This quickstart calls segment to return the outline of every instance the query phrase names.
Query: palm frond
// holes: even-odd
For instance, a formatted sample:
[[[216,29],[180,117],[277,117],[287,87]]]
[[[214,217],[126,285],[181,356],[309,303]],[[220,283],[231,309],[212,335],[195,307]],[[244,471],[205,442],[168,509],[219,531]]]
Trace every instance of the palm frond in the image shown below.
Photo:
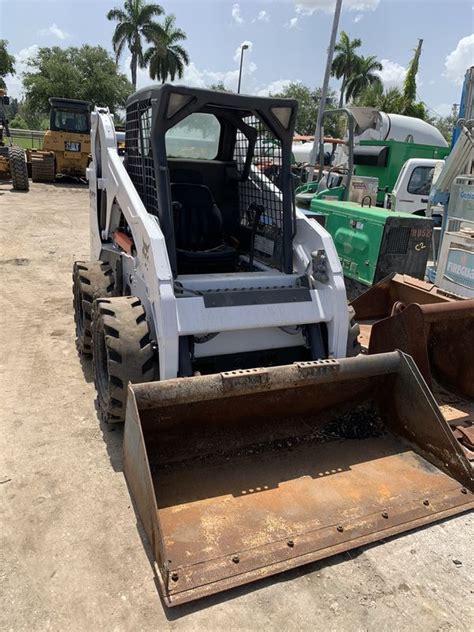
[[[158,4],[145,4],[141,9],[139,16],[139,24],[144,25],[152,22],[152,18],[160,16],[165,12],[162,6]]]
[[[124,11],[121,9],[116,8],[109,10],[107,14],[107,19],[110,20],[115,20],[119,21],[124,22],[128,19],[128,17]]]

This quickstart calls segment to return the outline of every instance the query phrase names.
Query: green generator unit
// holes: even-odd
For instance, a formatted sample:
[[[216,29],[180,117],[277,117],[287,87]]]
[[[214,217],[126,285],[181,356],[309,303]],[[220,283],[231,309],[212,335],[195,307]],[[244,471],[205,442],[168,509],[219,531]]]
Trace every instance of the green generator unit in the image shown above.
[[[328,200],[313,198],[306,216],[322,223],[333,238],[343,269],[349,298],[353,298],[391,273],[396,272],[418,278],[424,279],[432,237],[433,223],[431,219],[410,214],[393,212],[383,208],[363,206],[358,203]]]

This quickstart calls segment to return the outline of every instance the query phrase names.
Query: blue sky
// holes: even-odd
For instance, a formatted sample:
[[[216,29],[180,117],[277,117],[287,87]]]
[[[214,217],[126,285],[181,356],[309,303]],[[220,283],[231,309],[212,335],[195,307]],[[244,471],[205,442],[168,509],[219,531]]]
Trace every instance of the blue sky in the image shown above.
[[[238,71],[238,53],[242,42],[248,42],[242,92],[263,94],[276,90],[290,81],[300,80],[311,86],[321,85],[331,25],[334,0],[268,0],[235,2],[226,0],[162,0],[161,4],[167,13],[175,13],[177,24],[188,34],[187,47],[192,61],[182,82],[202,87],[222,79],[228,87],[235,87]],[[405,68],[420,37],[424,39],[418,87],[419,95],[433,111],[443,115],[449,113],[452,104],[459,101],[462,78],[467,67],[474,64],[474,35],[472,3],[468,0],[344,0],[340,29],[362,39],[362,54],[376,54],[384,65],[382,77],[386,86],[398,85],[402,81]],[[109,49],[114,25],[104,17],[109,8],[123,4],[120,0],[0,0],[0,38],[9,39],[11,52],[18,56],[18,71],[24,69],[25,61],[39,46],[99,44]],[[7,79],[10,95],[17,96],[21,89],[19,77]],[[139,87],[149,83],[145,70],[139,73]],[[127,70],[128,61],[126,53],[121,61],[122,69]],[[338,82],[333,79],[330,86],[338,89]]]

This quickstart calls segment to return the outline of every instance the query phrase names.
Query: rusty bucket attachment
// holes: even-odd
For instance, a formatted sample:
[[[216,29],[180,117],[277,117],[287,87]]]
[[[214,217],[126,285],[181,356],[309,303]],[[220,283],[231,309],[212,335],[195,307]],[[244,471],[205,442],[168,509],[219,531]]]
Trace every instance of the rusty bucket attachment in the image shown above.
[[[373,354],[399,349],[412,356],[421,372],[429,387],[433,389],[433,378],[444,387],[474,400],[474,300],[460,300],[446,303],[429,304],[421,305],[414,303],[395,311],[392,315],[372,325],[368,353]]]
[[[130,386],[124,435],[124,473],[153,552],[161,594],[167,606],[180,604],[354,548],[474,508],[472,469],[411,358],[399,352],[345,359],[296,363],[288,366],[237,371]]]
[[[380,319],[376,322],[371,322],[369,343],[367,344],[369,355],[399,349],[412,356],[428,385],[433,389],[433,378],[445,388],[474,399],[474,300],[461,299],[456,300],[444,295],[436,286],[404,275],[394,274],[381,281],[352,302],[356,317],[364,333],[364,321]]]
[[[396,273],[392,273],[370,288],[351,302],[351,304],[355,311],[355,317],[357,321],[376,320],[390,316],[395,305],[402,305],[406,306],[412,303],[425,304],[436,304],[454,302],[454,298],[445,293],[433,284],[409,276]]]

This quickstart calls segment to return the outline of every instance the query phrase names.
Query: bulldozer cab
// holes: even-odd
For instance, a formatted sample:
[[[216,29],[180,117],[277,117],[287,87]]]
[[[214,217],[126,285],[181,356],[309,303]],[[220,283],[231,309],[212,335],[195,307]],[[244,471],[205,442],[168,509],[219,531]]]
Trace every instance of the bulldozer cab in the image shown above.
[[[256,260],[285,273],[292,273],[292,239],[295,223],[291,166],[291,151],[297,103],[289,99],[260,98],[168,85],[141,90],[130,98],[127,105],[126,146],[126,168],[148,211],[159,217],[174,275],[213,272],[236,272],[238,264],[237,250],[249,259],[249,271]],[[278,166],[277,173],[268,178],[267,165]]]
[[[50,131],[65,132],[69,134],[89,134],[90,128],[90,112],[91,106],[90,102],[77,100],[68,99],[50,98],[49,101],[51,106],[50,117]]]

